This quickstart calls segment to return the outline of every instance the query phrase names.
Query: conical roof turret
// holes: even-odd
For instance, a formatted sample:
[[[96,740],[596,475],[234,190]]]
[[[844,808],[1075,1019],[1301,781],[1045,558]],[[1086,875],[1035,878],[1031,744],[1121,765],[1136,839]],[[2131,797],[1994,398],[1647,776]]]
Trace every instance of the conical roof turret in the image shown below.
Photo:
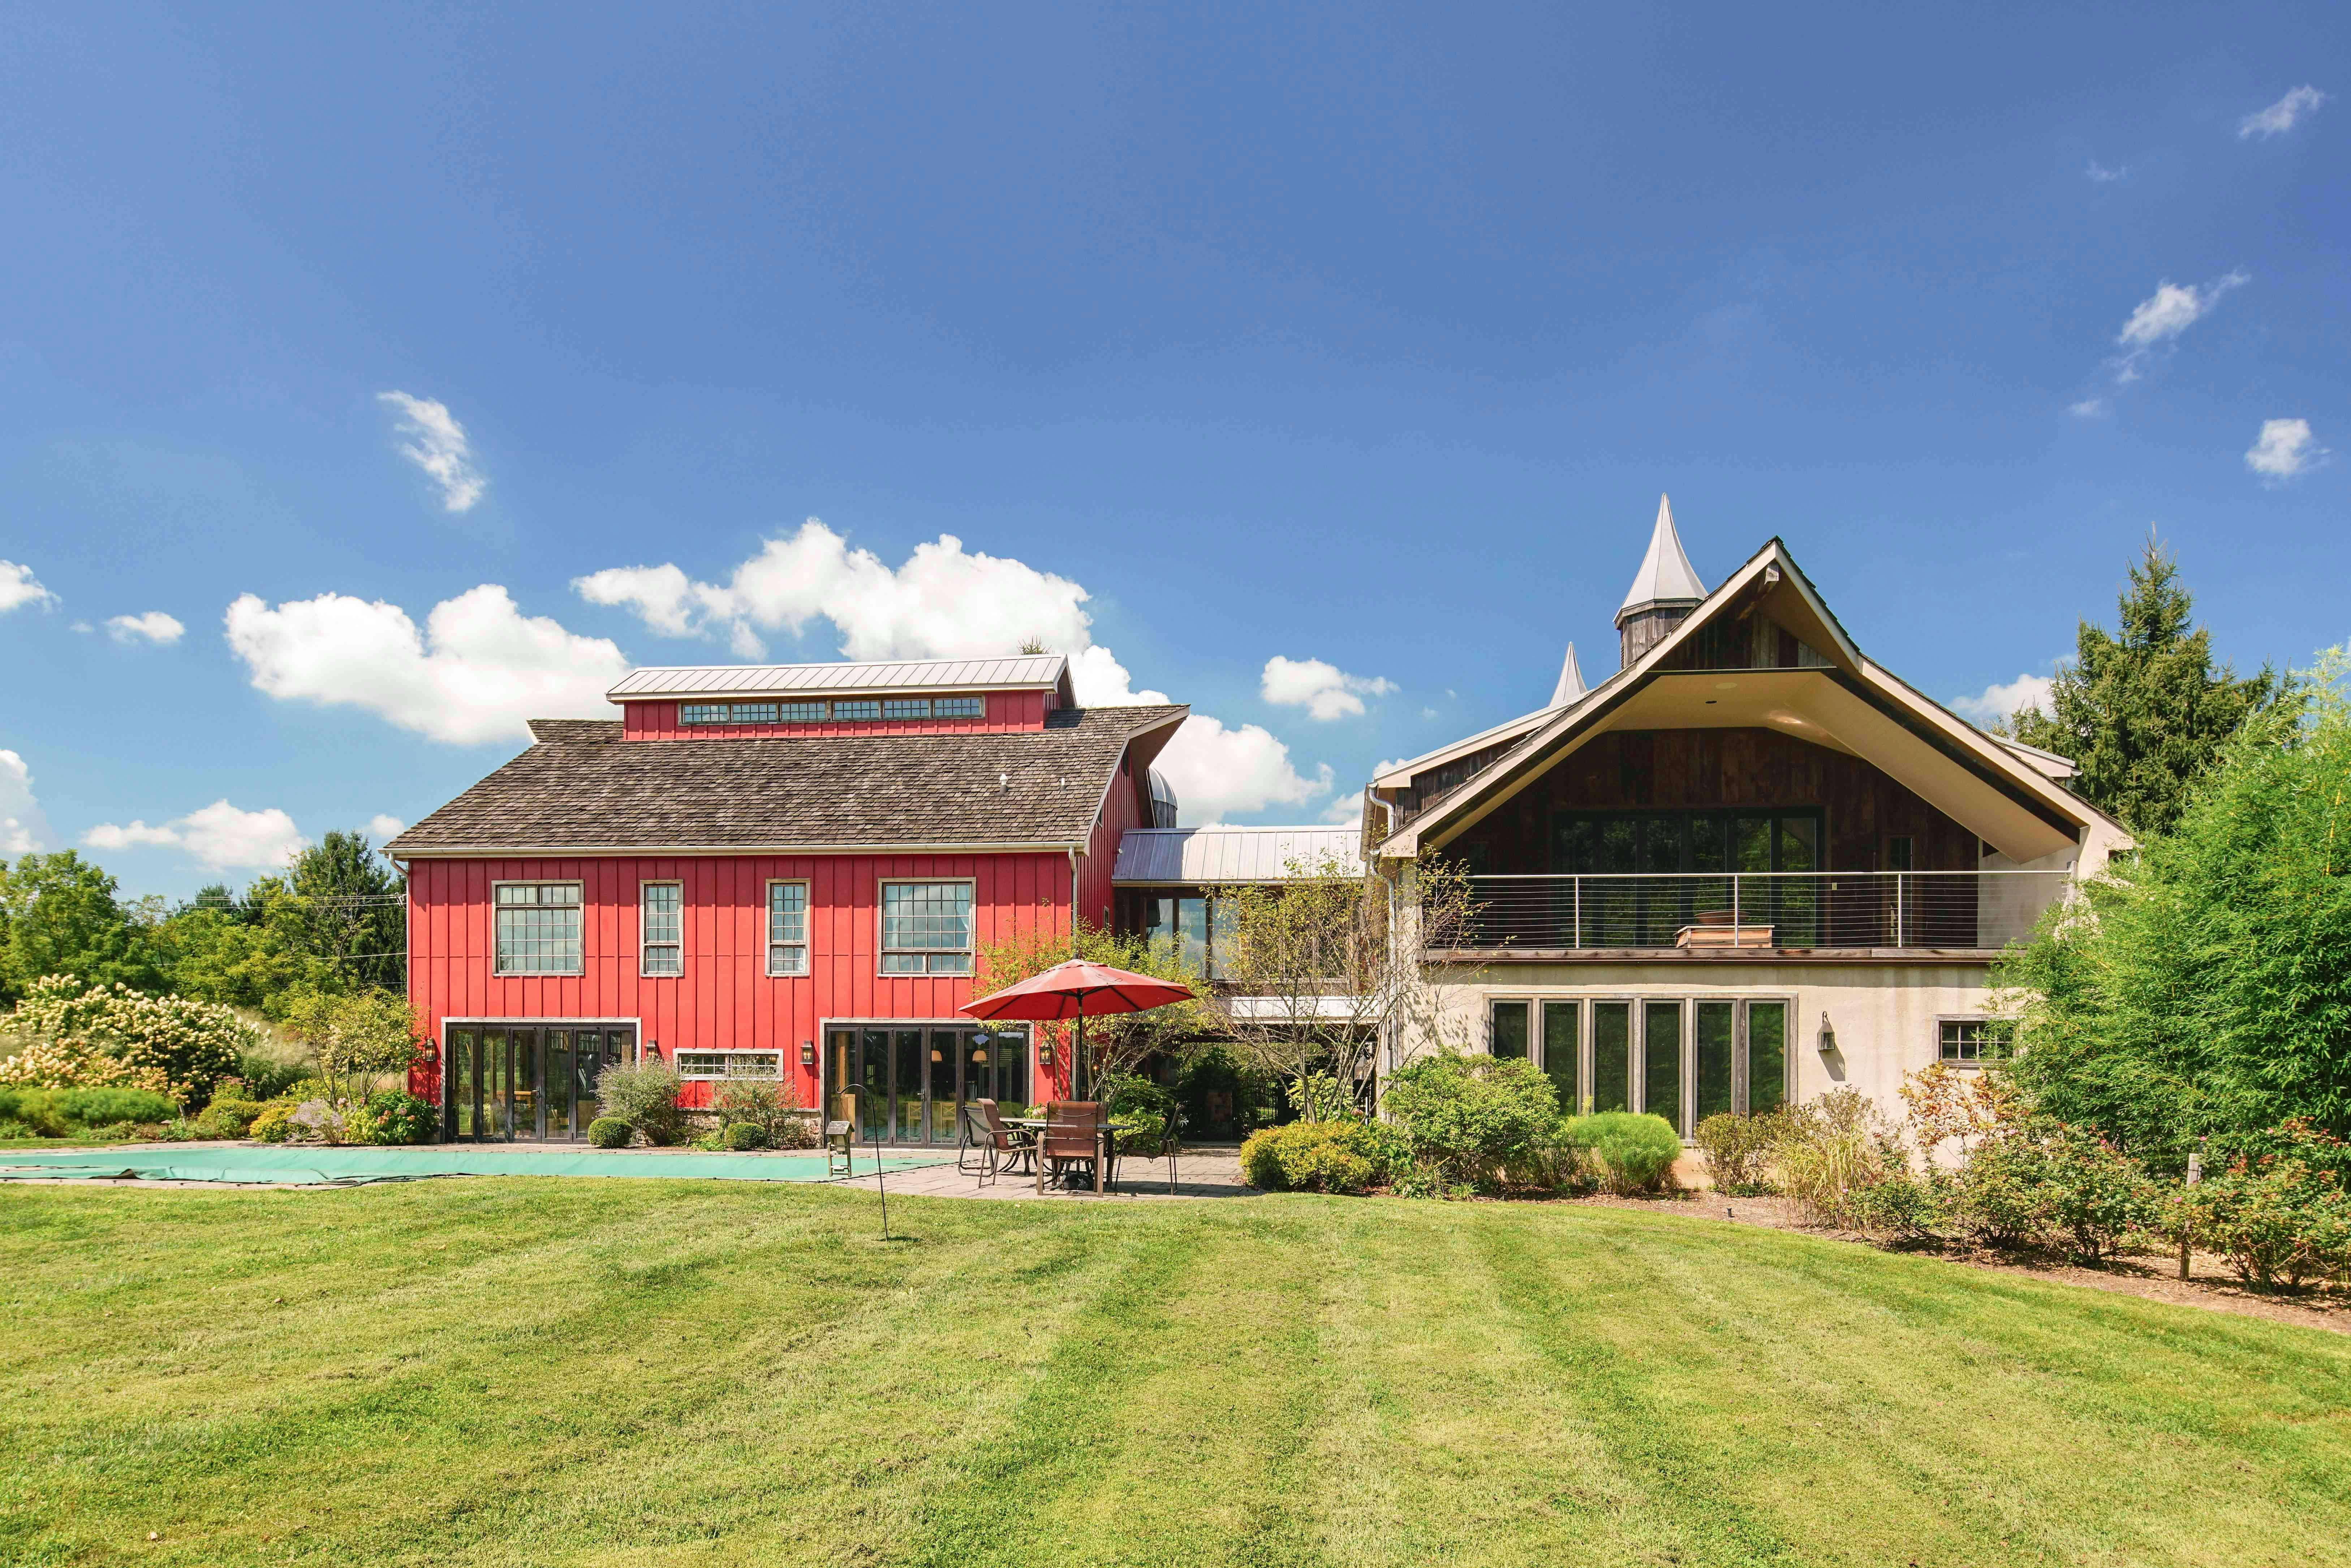
[[[1620,630],[1630,617],[1656,608],[1694,606],[1704,600],[1708,591],[1688,560],[1676,529],[1668,497],[1662,495],[1648,549],[1614,621]]]
[[[1581,674],[1573,643],[1567,645],[1563,662],[1549,706],[1555,708],[1579,700],[1588,689]]]

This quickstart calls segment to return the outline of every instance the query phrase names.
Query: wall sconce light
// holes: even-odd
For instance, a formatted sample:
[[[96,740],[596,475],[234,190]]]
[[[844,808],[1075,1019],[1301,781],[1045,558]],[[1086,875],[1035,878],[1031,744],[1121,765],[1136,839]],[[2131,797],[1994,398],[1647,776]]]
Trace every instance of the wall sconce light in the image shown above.
[[[1817,1049],[1823,1055],[1836,1051],[1836,1039],[1827,1014],[1823,1011],[1821,1017],[1821,1022],[1817,1039]]]
[[[814,1067],[817,1061],[813,1040],[804,1040],[800,1049],[800,1064],[804,1067]]]
[[[1054,1063],[1054,1045],[1049,1039],[1040,1042],[1038,1049],[1038,1060],[1040,1066],[1050,1069]]]

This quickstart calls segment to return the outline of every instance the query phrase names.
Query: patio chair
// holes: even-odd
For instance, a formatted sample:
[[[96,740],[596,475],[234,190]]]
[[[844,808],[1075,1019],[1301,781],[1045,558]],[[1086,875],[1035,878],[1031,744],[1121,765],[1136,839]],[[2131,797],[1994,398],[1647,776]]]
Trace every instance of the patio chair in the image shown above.
[[[828,1160],[828,1176],[846,1176],[854,1175],[852,1153],[852,1124],[846,1120],[831,1120],[824,1124],[822,1139]]]
[[[1008,1166],[1017,1174],[1024,1174],[1035,1155],[1036,1137],[1030,1130],[1009,1127],[1001,1115],[998,1102],[992,1099],[982,1099],[974,1103],[982,1110],[995,1144],[1000,1168]]]
[[[1091,1172],[1100,1157],[1102,1107],[1099,1102],[1056,1102],[1049,1104],[1038,1147],[1040,1191],[1048,1170],[1058,1181],[1080,1167]]]
[[[963,1174],[977,1174],[984,1183],[996,1178],[1007,1166],[1016,1165],[1027,1149],[1026,1140],[1003,1124],[993,1100],[980,1099],[965,1103],[958,1134],[957,1169]]]

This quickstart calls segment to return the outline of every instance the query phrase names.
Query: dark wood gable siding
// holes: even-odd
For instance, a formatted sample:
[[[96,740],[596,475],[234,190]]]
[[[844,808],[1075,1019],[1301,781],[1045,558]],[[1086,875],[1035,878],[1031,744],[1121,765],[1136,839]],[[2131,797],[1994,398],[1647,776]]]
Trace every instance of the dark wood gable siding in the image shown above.
[[[1455,841],[1453,848],[1489,873],[1549,873],[1552,812],[1758,808],[1819,808],[1826,813],[1827,871],[1882,870],[1881,845],[1887,835],[1913,838],[1916,871],[1977,871],[1979,844],[1973,834],[1865,760],[1777,732],[1757,728],[1612,732],[1593,738]]]

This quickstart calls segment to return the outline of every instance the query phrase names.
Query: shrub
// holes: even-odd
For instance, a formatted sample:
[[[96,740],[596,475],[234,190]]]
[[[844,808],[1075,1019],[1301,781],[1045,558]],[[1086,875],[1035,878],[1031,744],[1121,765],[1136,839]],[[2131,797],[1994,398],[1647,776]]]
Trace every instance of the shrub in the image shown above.
[[[1776,1114],[1749,1115],[1723,1113],[1702,1119],[1695,1130],[1694,1141],[1713,1189],[1736,1197],[1761,1196],[1771,1190],[1768,1180],[1771,1150],[1781,1131]]]
[[[1552,1144],[1558,1127],[1559,1109],[1553,1086],[1540,1068],[1523,1059],[1445,1053],[1414,1062],[1391,1077],[1384,1107],[1417,1162],[1433,1166],[1448,1185],[1464,1184],[1487,1191],[1500,1185],[1505,1167],[1526,1165]]]
[[[343,1112],[321,1097],[302,1101],[288,1115],[287,1132],[287,1139],[317,1140],[331,1145],[345,1143],[348,1122]]]
[[[2342,1145],[2307,1124],[2296,1122],[2282,1129],[2276,1142],[2283,1151],[2235,1161],[2225,1170],[2177,1191],[2171,1205],[2172,1233],[2224,1254],[2241,1281],[2265,1289],[2299,1289],[2307,1281],[2351,1272],[2351,1195],[2332,1165]]]
[[[309,1070],[302,1061],[286,1060],[259,1049],[248,1049],[239,1055],[235,1076],[246,1091],[241,1097],[265,1103],[287,1092],[304,1079]]]
[[[2139,1164],[2093,1134],[2037,1117],[2001,1126],[1971,1151],[1965,1165],[1945,1183],[1950,1218],[1980,1242],[1997,1247],[2056,1247],[2081,1261],[2094,1263],[2117,1251],[2130,1237],[2152,1228],[2160,1214],[2158,1192]]]
[[[233,1139],[246,1137],[264,1107],[261,1103],[216,1096],[193,1124],[193,1136],[204,1139]]]
[[[687,1113],[677,1104],[682,1083],[672,1064],[655,1057],[637,1065],[617,1065],[605,1068],[596,1082],[600,1113],[629,1123],[653,1145],[664,1147],[677,1143],[687,1126]]]
[[[1672,1124],[1656,1115],[1609,1111],[1574,1119],[1569,1124],[1570,1136],[1597,1163],[1602,1184],[1610,1192],[1625,1196],[1662,1190],[1684,1145]]]
[[[431,1103],[405,1091],[391,1090],[371,1094],[362,1105],[350,1110],[346,1119],[345,1135],[348,1142],[384,1145],[422,1144],[430,1141],[438,1128],[438,1114]]]
[[[768,1145],[768,1136],[765,1128],[757,1123],[747,1122],[733,1122],[726,1126],[723,1138],[725,1145],[730,1151],[742,1152],[761,1149]]]
[[[1156,1157],[1165,1145],[1168,1129],[1177,1114],[1176,1098],[1167,1090],[1144,1079],[1123,1074],[1105,1085],[1104,1108],[1112,1117],[1134,1124],[1118,1134],[1118,1152],[1123,1155]]]
[[[246,1135],[258,1142],[276,1144],[287,1142],[292,1132],[291,1117],[301,1103],[290,1097],[280,1097],[263,1105],[248,1127]]]
[[[598,1149],[615,1149],[627,1147],[634,1135],[634,1128],[627,1122],[617,1117],[601,1116],[591,1121],[587,1132],[588,1141]]]
[[[1356,1120],[1331,1122],[1298,1122],[1259,1131],[1245,1142],[1240,1155],[1244,1178],[1252,1186],[1267,1191],[1309,1191],[1353,1194],[1364,1192],[1384,1180],[1392,1145],[1370,1126]]]
[[[782,1081],[730,1081],[720,1084],[714,1097],[714,1107],[725,1124],[747,1124],[759,1127],[763,1142],[756,1146],[785,1148],[805,1146],[813,1141],[812,1120],[802,1113],[795,1085],[788,1080]]]
[[[1890,1128],[1878,1117],[1869,1099],[1852,1088],[1840,1088],[1778,1113],[1771,1152],[1771,1166],[1781,1187],[1814,1224],[1856,1225],[1856,1198],[1861,1192],[1907,1166]]]
[[[214,1082],[235,1071],[240,1054],[252,1042],[253,1031],[227,1007],[175,996],[149,996],[121,985],[87,981],[68,976],[47,976],[34,982],[5,1025],[7,1037],[0,1051],[0,1082],[41,1087],[141,1087],[197,1103],[209,1097]]]
[[[118,1124],[161,1123],[177,1116],[179,1108],[166,1095],[144,1090],[111,1088],[57,1090],[54,1097],[63,1116],[89,1128]]]
[[[1935,1237],[1947,1217],[1946,1185],[1935,1178],[1916,1176],[1906,1168],[1886,1173],[1877,1183],[1856,1189],[1847,1199],[1848,1218],[1857,1228],[1873,1233],[1890,1233],[1911,1240]]]

